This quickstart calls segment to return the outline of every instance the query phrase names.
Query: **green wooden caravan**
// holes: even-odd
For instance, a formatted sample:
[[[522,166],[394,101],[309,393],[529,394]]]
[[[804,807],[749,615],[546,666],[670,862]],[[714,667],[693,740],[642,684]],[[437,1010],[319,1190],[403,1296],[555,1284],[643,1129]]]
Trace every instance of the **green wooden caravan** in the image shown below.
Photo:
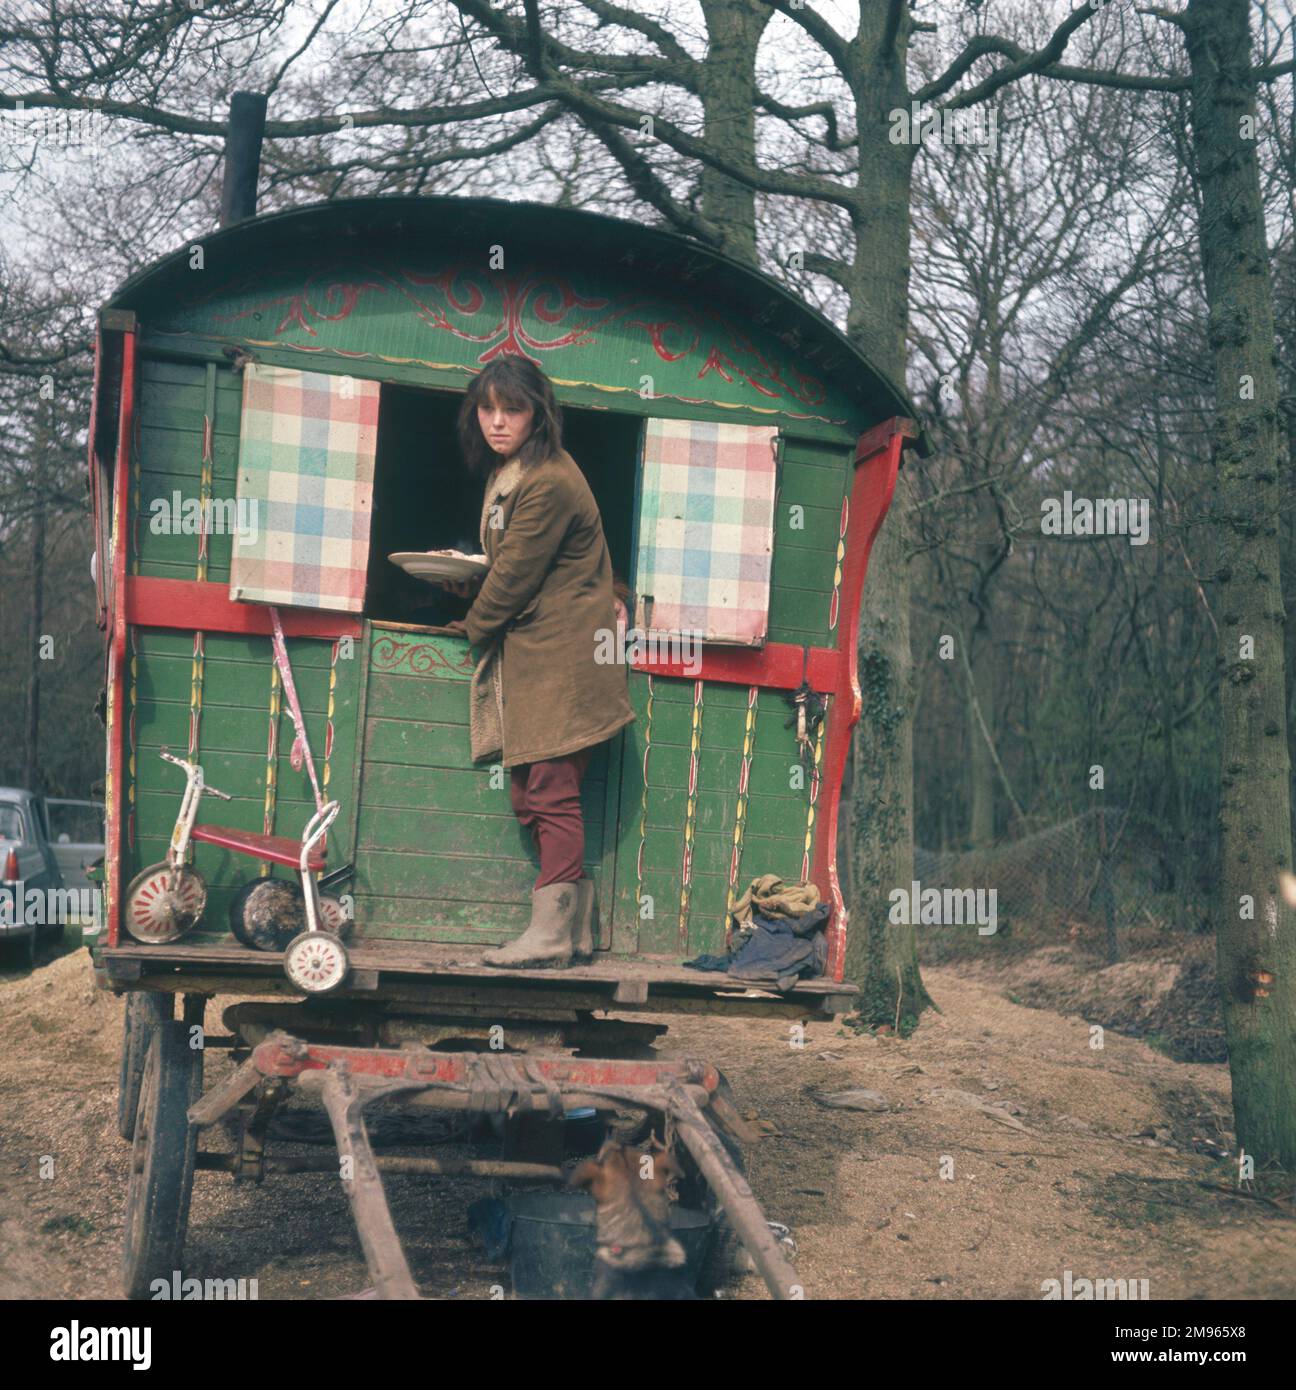
[[[856,678],[856,619],[871,546],[888,508],[903,447],[918,435],[905,397],[827,321],[763,275],[661,231],[572,210],[490,200],[377,198],[325,204],[254,218],[199,238],[132,277],[101,312],[90,464],[97,533],[97,602],[106,637],[109,837],[105,870],[106,926],[95,955],[101,981],[120,991],[186,974],[187,989],[281,992],[277,963],[230,936],[230,903],[254,877],[293,876],[294,853],[257,860],[257,836],[295,846],[322,799],[339,805],[321,848],[351,933],[349,994],[436,979],[442,999],[487,988],[473,954],[524,929],[535,854],[510,808],[507,773],[470,759],[467,714],[473,655],[429,606],[435,592],[404,575],[389,555],[475,544],[482,495],[459,461],[453,425],[466,382],[499,354],[527,354],[551,376],[564,412],[564,439],[599,503],[613,566],[635,597],[623,658],[637,720],[598,750],[583,783],[587,871],[597,882],[600,930],[594,967],[561,974],[587,1006],[665,1007],[724,995],[724,978],[682,970],[685,958],[724,951],[729,908],[757,876],[813,881],[832,908],[826,975],[796,984],[797,1007],[841,1008],[851,990],[842,977],[847,921],[833,854],[843,762],[861,701]],[[162,752],[195,765],[229,801],[204,800],[198,816],[230,831],[191,839],[185,855],[206,891],[189,931],[170,945],[137,940],[126,911],[128,886],[167,857],[187,781]],[[277,613],[311,756],[302,764],[272,630]]]
[[[848,1008],[855,987],[843,978],[847,920],[833,855],[843,766],[861,701],[856,671],[857,616],[871,546],[889,507],[904,446],[919,437],[906,401],[829,323],[764,276],[668,234],[573,210],[483,200],[382,198],[334,203],[234,222],[142,270],[100,312],[89,458],[96,533],[96,603],[106,639],[107,829],[104,926],[92,948],[96,983],[126,997],[118,1128],[133,1146],[124,1210],[123,1289],[152,1298],[180,1281],[195,1171],[221,1171],[254,1183],[279,1170],[341,1176],[378,1297],[421,1296],[386,1204],[383,1181],[399,1174],[560,1185],[518,1198],[565,1240],[570,1259],[540,1296],[689,1297],[730,1235],[742,1241],[774,1298],[806,1293],[741,1173],[742,1116],[714,1064],[653,1049],[672,1012],[824,1019]],[[524,930],[536,864],[501,766],[471,760],[469,712],[474,653],[447,625],[446,597],[390,561],[397,553],[475,549],[483,499],[456,452],[455,420],[467,383],[500,354],[525,354],[545,368],[563,407],[564,442],[597,499],[613,564],[631,596],[629,627],[610,636],[609,658],[624,663],[636,720],[599,747],[583,782],[587,874],[596,882],[599,926],[592,962],[558,970],[490,969],[480,954]],[[639,1201],[634,1270],[595,1259],[598,1202],[561,1187],[583,1172],[632,1172],[616,1137],[571,1175],[572,1110],[603,1126],[621,1110],[639,1111],[679,1190],[665,1217]],[[731,909],[754,879],[814,884],[828,913],[813,974],[734,976],[724,968]],[[402,1106],[491,1114],[504,1140],[499,1158],[374,1154],[362,1110],[396,1096]],[[266,1157],[276,1109],[298,1093],[325,1107],[340,1156]],[[492,1127],[453,1129],[479,1155]],[[202,1089],[212,1049],[230,1058]],[[684,965],[699,954],[721,958],[715,972]],[[199,1134],[220,1127],[220,1145],[200,1150]]]

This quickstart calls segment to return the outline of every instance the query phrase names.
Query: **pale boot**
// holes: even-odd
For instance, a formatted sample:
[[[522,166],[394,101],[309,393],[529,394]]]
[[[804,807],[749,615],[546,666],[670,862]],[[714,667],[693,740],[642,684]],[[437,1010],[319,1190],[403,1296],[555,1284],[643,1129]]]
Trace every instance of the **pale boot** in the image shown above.
[[[574,882],[559,882],[532,890],[532,911],[530,924],[521,937],[501,947],[488,950],[482,956],[483,963],[490,966],[520,968],[565,968],[571,964],[572,944],[579,899],[578,885]]]
[[[598,926],[598,907],[595,883],[590,877],[582,877],[576,884],[579,893],[577,914],[573,935],[573,964],[588,964],[592,961]]]

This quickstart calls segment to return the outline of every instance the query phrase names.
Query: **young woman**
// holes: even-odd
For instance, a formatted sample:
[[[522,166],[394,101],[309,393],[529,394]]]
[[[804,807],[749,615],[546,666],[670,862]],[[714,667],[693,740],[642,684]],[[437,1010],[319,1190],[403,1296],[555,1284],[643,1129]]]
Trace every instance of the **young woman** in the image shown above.
[[[596,502],[579,467],[562,448],[560,413],[548,377],[528,359],[510,355],[489,363],[470,385],[457,422],[462,452],[469,469],[486,480],[479,539],[491,565],[463,621],[449,625],[465,633],[480,657],[472,680],[472,759],[495,758],[511,773],[511,804],[520,823],[534,832],[540,860],[529,926],[520,938],[483,956],[490,966],[561,967],[588,959],[594,946],[594,882],[582,876],[584,836],[579,787],[593,748],[633,721],[624,666],[595,659],[609,644],[598,633],[616,630],[617,612],[612,567]],[[450,586],[468,598],[471,586]]]

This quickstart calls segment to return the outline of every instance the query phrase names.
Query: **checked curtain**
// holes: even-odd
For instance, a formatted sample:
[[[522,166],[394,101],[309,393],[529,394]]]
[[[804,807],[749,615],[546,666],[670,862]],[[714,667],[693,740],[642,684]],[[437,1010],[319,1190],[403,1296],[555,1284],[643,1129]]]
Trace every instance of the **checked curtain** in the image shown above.
[[[230,598],[287,606],[358,612],[363,607],[368,557],[380,388],[377,382],[252,363],[245,366],[238,473],[239,506],[254,508],[255,532],[234,537]]]

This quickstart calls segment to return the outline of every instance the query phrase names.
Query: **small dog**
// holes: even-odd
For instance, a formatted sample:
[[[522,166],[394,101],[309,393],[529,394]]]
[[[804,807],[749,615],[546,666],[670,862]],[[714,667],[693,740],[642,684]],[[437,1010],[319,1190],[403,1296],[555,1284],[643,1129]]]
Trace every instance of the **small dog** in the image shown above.
[[[594,1159],[580,1164],[569,1177],[570,1186],[588,1188],[596,1201],[596,1250],[595,1271],[590,1297],[594,1300],[696,1300],[697,1296],[685,1268],[685,1251],[671,1232],[669,1184],[682,1174],[680,1168],[667,1152],[644,1153],[609,1140]]]

